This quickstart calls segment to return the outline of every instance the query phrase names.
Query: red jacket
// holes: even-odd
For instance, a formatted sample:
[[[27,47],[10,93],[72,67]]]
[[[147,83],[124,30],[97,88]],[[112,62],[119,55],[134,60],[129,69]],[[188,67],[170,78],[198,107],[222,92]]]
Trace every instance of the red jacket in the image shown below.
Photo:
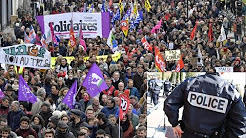
[[[29,129],[24,129],[18,128],[16,131],[17,136],[23,136],[21,137],[25,138],[30,135],[32,135],[36,138],[38,138],[37,134],[35,130],[33,128],[29,127]]]

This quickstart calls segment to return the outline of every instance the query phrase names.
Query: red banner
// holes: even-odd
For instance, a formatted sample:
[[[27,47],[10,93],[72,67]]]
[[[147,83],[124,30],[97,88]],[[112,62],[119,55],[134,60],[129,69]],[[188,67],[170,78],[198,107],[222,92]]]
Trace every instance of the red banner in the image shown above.
[[[128,20],[124,20],[122,21],[121,22],[121,29],[123,32],[125,36],[126,37],[128,33],[129,25]]]
[[[177,65],[175,70],[176,72],[180,72],[180,70],[184,68],[184,64],[182,58],[182,56],[181,56],[179,61]]]
[[[69,45],[74,48],[75,46],[76,48],[76,41],[73,28],[73,21],[71,21],[71,26],[70,31],[69,35],[70,33]]]
[[[142,43],[145,49],[151,52],[153,51],[152,47],[148,42],[144,36],[141,40]]]
[[[157,69],[161,72],[164,72],[165,70],[165,64],[164,59],[160,53],[160,52],[158,48],[159,47],[155,47],[155,65]]]
[[[197,26],[198,22],[196,22],[195,26],[192,31],[190,37],[191,40],[193,40],[195,36],[197,28]]]
[[[121,121],[123,118],[125,114],[126,116],[130,103],[129,99],[126,95],[122,94],[120,96],[120,111],[119,116]]]

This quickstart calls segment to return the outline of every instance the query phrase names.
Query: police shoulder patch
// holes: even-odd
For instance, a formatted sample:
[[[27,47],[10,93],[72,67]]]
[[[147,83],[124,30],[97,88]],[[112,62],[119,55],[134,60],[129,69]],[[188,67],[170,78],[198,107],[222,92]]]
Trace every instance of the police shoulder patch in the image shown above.
[[[225,113],[228,105],[228,99],[219,97],[217,96],[210,95],[196,92],[189,92],[187,100],[191,105],[197,107],[213,111],[221,113]]]

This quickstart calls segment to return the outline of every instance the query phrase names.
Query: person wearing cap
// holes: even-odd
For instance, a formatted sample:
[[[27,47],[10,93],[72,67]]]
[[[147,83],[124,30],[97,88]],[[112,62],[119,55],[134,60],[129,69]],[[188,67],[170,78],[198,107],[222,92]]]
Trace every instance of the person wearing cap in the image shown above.
[[[59,121],[59,120],[58,116],[51,116],[49,119],[49,121],[47,127],[48,128],[49,128],[52,129],[50,128],[56,129],[57,125]]]
[[[69,131],[69,127],[68,126],[65,122],[61,121],[59,121],[57,125],[56,131],[55,134],[55,138],[75,138],[74,134],[73,133]]]
[[[70,120],[72,122],[68,123],[69,128],[76,138],[78,136],[80,129],[81,126],[85,125],[82,120],[81,117],[82,112],[80,110],[76,109],[72,109],[71,111]]]
[[[39,113],[39,112],[44,101],[45,95],[46,97],[46,92],[44,88],[40,88],[39,90],[38,88],[37,95],[37,102],[35,102],[32,106],[32,110],[31,108],[32,115],[34,115],[38,113]]]
[[[21,137],[25,138],[30,135],[32,135],[36,138],[38,138],[36,131],[31,127],[30,126],[30,120],[27,116],[23,116],[20,120],[20,127],[16,130],[16,134],[19,136],[23,136]]]

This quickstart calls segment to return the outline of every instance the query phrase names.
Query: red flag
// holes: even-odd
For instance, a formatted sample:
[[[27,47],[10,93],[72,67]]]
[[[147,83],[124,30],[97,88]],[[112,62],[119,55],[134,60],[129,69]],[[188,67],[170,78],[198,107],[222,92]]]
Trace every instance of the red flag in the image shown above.
[[[129,99],[125,94],[121,94],[120,97],[120,110],[119,114],[120,120],[122,120],[124,116],[125,114],[126,116],[130,103]]]
[[[71,26],[70,31],[69,35],[70,33],[69,45],[74,48],[75,46],[76,48],[76,41],[73,28],[73,22],[71,19]]]
[[[182,58],[182,56],[181,56],[179,61],[177,65],[175,70],[176,72],[180,72],[180,70],[184,68],[184,64]]]
[[[81,45],[83,49],[86,53],[86,48],[87,50],[86,45],[86,44],[83,38],[82,23],[80,26],[79,36],[80,40],[80,47]]]
[[[122,21],[121,22],[121,29],[123,32],[125,36],[125,38],[128,34],[129,26],[128,20],[124,20]]]
[[[197,28],[197,21],[195,25],[195,26],[192,31],[190,36],[190,40],[193,40],[194,39]]]
[[[164,72],[165,70],[165,64],[164,59],[160,53],[160,49],[159,51],[158,47],[154,47],[155,49],[155,65],[157,69],[161,72]]]
[[[133,55],[138,51],[137,47],[135,50],[135,48],[130,52],[129,50],[127,54],[129,60],[131,60]]]
[[[152,47],[148,42],[144,36],[141,40],[142,43],[145,49],[150,51],[151,53],[153,51]]]
[[[208,40],[209,42],[213,41],[213,33],[212,26],[213,28],[212,23],[209,23],[209,27],[208,36]]]

